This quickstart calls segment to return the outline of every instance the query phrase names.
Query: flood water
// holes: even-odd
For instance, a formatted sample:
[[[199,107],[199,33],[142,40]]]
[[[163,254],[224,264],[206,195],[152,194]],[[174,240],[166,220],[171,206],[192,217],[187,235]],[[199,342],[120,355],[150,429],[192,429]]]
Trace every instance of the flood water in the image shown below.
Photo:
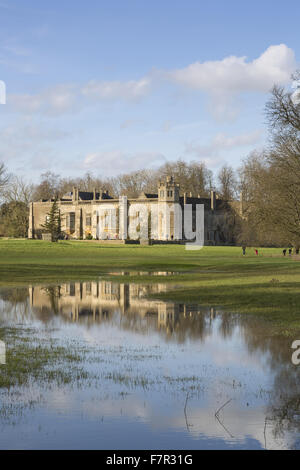
[[[154,295],[167,290],[167,285],[159,282],[148,285],[118,283],[101,280],[91,282],[78,282],[53,286],[29,286],[25,288],[1,288],[0,293],[0,338],[5,344],[6,351],[1,353],[0,374],[14,374],[14,383],[10,386],[0,386],[0,449],[272,449],[300,449],[300,367],[292,364],[291,338],[269,336],[269,325],[254,317],[223,312],[221,308],[204,308],[198,305],[180,304],[156,300]],[[39,357],[45,348],[50,353],[61,347],[63,352],[56,355],[54,373],[50,362],[40,371]],[[18,353],[17,371],[11,364]],[[20,376],[29,378],[22,382]]]

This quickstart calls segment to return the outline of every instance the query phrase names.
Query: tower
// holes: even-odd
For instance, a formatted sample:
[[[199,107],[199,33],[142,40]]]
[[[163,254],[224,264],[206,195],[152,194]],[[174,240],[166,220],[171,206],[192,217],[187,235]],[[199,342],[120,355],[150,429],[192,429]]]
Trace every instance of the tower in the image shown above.
[[[175,182],[173,177],[172,176],[168,176],[165,181],[161,181],[159,182],[158,191],[158,198],[159,202],[179,202],[179,184]]]
[[[172,176],[168,176],[165,181],[160,181],[158,188],[158,238],[162,240],[174,240],[182,237],[180,235],[180,230],[177,229],[180,224],[178,217],[179,203],[179,184],[177,184]]]

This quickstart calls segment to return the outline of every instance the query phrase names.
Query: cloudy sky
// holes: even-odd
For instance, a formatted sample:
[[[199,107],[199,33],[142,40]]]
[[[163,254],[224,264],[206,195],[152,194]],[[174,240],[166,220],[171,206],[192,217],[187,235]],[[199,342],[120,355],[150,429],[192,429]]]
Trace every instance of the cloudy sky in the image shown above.
[[[0,106],[0,161],[4,161],[10,170],[37,181],[41,173],[49,170],[65,176],[79,176],[88,171],[97,175],[112,175],[143,168],[152,168],[175,159],[203,161],[214,171],[225,162],[236,167],[252,149],[263,147],[267,140],[264,105],[274,83],[290,86],[290,75],[297,68],[300,58],[299,26],[300,18],[300,3],[296,0],[254,0],[250,2],[231,0],[210,2],[201,0],[47,0],[0,0],[0,79],[6,83],[7,103]]]

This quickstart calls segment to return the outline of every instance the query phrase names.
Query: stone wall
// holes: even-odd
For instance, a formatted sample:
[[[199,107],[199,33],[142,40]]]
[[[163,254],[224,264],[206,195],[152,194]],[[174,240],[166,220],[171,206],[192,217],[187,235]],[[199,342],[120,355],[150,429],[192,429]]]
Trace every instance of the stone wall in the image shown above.
[[[184,203],[192,204],[193,210],[193,219],[195,223],[195,212],[197,204],[203,204],[205,208],[204,215],[205,226],[204,243],[214,245],[233,244],[233,230],[236,217],[240,217],[240,207],[239,203],[223,204],[212,195],[212,199],[190,198],[182,198],[180,204],[171,201],[158,198],[148,198],[129,199],[125,196],[119,199],[95,200],[63,200],[58,202],[61,218],[61,229],[71,239],[84,239],[89,238],[107,240],[124,240],[129,239],[136,240],[171,241],[175,242],[183,239],[183,218],[177,209],[184,208]],[[43,225],[52,206],[53,202],[48,201],[30,203],[29,229],[28,234],[29,238],[42,238]]]

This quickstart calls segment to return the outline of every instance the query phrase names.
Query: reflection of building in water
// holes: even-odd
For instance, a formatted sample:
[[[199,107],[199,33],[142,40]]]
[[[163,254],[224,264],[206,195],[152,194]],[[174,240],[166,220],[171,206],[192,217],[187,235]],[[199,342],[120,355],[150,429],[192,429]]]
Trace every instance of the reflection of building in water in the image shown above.
[[[166,284],[158,283],[148,285],[119,283],[108,281],[92,282],[77,282],[56,286],[44,287],[38,286],[29,288],[30,301],[32,308],[40,313],[50,313],[61,314],[67,319],[74,321],[99,322],[112,319],[116,314],[120,314],[125,323],[136,328],[142,325],[141,321],[144,320],[143,325],[146,326],[150,324],[156,329],[164,329],[171,334],[175,330],[180,318],[184,321],[200,313],[199,309],[180,304],[153,299],[148,297],[166,291]]]

